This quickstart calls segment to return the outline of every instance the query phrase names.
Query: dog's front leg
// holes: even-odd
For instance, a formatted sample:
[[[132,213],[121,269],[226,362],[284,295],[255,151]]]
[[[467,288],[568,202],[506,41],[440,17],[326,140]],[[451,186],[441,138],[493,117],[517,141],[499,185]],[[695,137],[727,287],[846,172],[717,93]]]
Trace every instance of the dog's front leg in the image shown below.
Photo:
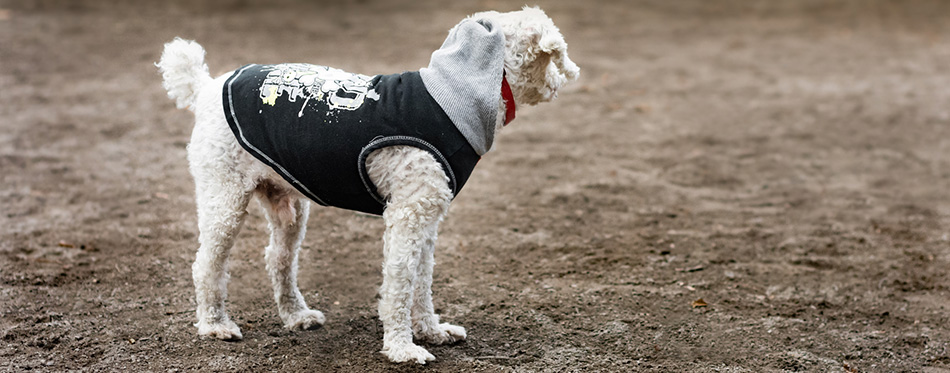
[[[422,364],[435,358],[429,352],[413,343],[413,311],[420,309],[414,304],[423,304],[421,315],[426,314],[431,315],[431,298],[432,250],[436,239],[438,226],[447,211],[452,195],[447,178],[439,163],[427,152],[416,148],[398,146],[379,150],[371,154],[367,160],[368,173],[381,195],[388,196],[389,202],[383,215],[386,226],[384,241],[383,283],[380,289],[379,315],[384,327],[384,337],[382,353],[395,362],[414,361]],[[427,321],[433,321],[432,317],[423,317]]]
[[[414,361],[421,364],[436,358],[423,348],[414,344],[411,323],[411,309],[415,289],[418,281],[425,281],[417,277],[418,269],[426,241],[434,240],[433,234],[441,217],[441,208],[433,206],[425,201],[390,202],[384,214],[385,225],[384,242],[383,283],[380,290],[379,314],[384,328],[383,348],[381,352],[394,362]]]
[[[435,261],[434,258],[435,238],[437,234],[437,229],[430,232],[432,240],[426,242],[423,246],[417,271],[412,310],[412,323],[414,336],[418,339],[434,344],[451,343],[466,339],[466,331],[463,327],[440,322],[439,315],[435,314],[431,286]]]

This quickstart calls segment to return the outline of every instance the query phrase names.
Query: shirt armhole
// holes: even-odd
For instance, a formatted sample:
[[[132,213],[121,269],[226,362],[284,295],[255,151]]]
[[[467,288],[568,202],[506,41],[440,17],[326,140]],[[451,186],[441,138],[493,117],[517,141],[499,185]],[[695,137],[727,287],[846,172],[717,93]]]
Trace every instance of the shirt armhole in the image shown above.
[[[370,179],[366,167],[366,160],[369,154],[373,151],[387,147],[404,145],[418,148],[429,152],[442,166],[449,179],[449,186],[453,193],[453,198],[458,192],[456,178],[450,164],[443,154],[433,145],[419,138],[408,136],[380,136],[375,138],[368,144],[362,148],[358,158],[358,165],[360,176],[366,190],[376,201],[385,206],[387,200],[377,192],[377,188]]]

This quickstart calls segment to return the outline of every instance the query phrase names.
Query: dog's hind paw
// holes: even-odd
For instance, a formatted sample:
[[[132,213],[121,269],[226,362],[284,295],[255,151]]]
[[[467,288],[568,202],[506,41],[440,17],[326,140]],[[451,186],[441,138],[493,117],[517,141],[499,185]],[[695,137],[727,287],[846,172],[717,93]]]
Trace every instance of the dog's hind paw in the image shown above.
[[[467,335],[466,331],[463,327],[445,323],[441,323],[435,328],[429,330],[425,333],[417,333],[416,338],[431,344],[439,345],[444,344],[451,344],[466,339]]]
[[[387,347],[384,343],[384,347],[381,353],[383,354],[393,362],[399,363],[406,362],[415,362],[419,364],[426,364],[426,362],[435,360],[435,357],[424,348],[410,343],[401,343]]]
[[[325,320],[325,316],[321,311],[306,309],[289,315],[283,318],[285,328],[299,330],[306,330],[318,327],[324,324]]]
[[[195,325],[198,327],[198,334],[201,336],[205,336],[223,340],[230,340],[235,341],[243,339],[240,329],[233,321],[228,320],[220,323],[199,323]]]

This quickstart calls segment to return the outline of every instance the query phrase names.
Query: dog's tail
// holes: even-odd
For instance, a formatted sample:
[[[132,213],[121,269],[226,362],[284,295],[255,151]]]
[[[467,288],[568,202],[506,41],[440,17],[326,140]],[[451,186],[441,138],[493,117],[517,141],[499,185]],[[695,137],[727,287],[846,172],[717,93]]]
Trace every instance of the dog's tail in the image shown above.
[[[177,38],[166,44],[160,60],[156,65],[159,69],[163,77],[163,86],[167,91],[169,97],[175,100],[178,108],[187,108],[194,111],[197,94],[201,86],[211,80],[209,69],[204,60],[205,52],[202,46],[193,41]]]

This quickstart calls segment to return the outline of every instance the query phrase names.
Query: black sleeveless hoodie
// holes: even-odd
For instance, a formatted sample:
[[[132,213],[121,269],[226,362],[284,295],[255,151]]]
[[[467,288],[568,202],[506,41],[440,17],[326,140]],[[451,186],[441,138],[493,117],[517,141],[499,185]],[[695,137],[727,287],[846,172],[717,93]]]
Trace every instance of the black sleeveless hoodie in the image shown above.
[[[222,93],[226,120],[241,146],[255,157],[271,167],[299,191],[317,203],[374,214],[382,214],[386,202],[367,175],[365,161],[372,151],[389,146],[402,145],[413,146],[431,153],[444,169],[454,196],[461,190],[479,159],[492,145],[501,87],[505,42],[502,31],[487,19],[465,19],[452,29],[441,48],[433,53],[428,67],[418,71],[371,77],[322,66],[305,64],[247,65],[235,71],[225,82]]]
[[[382,213],[386,202],[384,196],[380,196],[367,174],[365,164],[367,155],[376,149],[397,145],[413,146],[430,152],[443,167],[454,195],[460,191],[480,157],[434,99],[428,93],[418,72],[368,77],[321,66],[301,64],[247,65],[236,71],[225,83],[223,93],[225,116],[240,145],[258,159],[271,167],[303,194],[317,203],[378,215]]]

